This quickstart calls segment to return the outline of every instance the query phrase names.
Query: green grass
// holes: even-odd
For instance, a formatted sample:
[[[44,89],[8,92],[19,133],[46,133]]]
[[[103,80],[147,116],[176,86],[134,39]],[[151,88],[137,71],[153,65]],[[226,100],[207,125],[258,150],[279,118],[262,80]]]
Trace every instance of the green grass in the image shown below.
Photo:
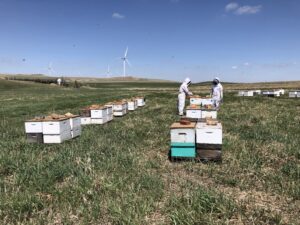
[[[132,83],[127,89],[107,87],[73,89],[53,87],[47,85],[17,82],[0,80],[0,214],[0,224],[195,224],[299,224],[300,178],[300,125],[300,100],[283,97],[274,99],[260,97],[242,98],[226,93],[224,103],[218,116],[223,125],[223,164],[186,162],[170,163],[167,156],[169,149],[169,126],[178,118],[176,114],[176,91],[164,90],[164,86],[152,85],[137,91]],[[38,145],[26,143],[24,132],[24,120],[40,115],[71,112],[76,114],[81,107],[95,103],[102,103],[138,95],[145,95],[147,99],[147,106],[120,118],[116,118],[109,124],[85,126],[81,137],[58,145]]]

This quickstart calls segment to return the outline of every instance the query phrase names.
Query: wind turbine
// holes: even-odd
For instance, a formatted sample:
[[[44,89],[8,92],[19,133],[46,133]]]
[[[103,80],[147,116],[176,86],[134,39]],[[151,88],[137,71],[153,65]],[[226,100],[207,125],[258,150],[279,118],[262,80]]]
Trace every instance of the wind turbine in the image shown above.
[[[47,69],[48,69],[48,75],[51,76],[53,71],[54,72],[56,71],[53,70],[52,63],[53,62],[50,62]]]
[[[127,46],[125,53],[124,52],[124,57],[121,57],[121,59],[123,62],[123,75],[125,78],[126,74],[126,62],[130,67],[131,65],[127,57],[128,49],[128,48]]]
[[[107,78],[111,77],[110,76],[110,68],[108,64],[107,73]]]

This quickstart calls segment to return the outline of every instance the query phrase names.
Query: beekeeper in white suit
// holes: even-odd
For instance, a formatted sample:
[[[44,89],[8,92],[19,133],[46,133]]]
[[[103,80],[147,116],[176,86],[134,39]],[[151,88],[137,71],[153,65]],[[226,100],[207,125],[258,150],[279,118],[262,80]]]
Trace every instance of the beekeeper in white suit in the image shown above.
[[[183,115],[183,111],[184,111],[186,95],[192,95],[192,92],[189,91],[188,87],[191,83],[191,80],[188,78],[187,77],[181,85],[179,89],[178,100],[178,107],[179,115],[181,116]]]
[[[220,82],[220,79],[217,77],[215,77],[212,82],[213,84],[211,92],[211,95],[214,102],[215,107],[218,109],[219,109],[220,105],[223,100],[223,87]]]

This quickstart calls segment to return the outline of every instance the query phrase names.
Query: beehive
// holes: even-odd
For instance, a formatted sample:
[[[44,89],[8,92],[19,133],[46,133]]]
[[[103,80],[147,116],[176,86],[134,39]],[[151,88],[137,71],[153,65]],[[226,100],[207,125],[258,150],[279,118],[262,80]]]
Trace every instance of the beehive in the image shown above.
[[[137,99],[131,99],[129,100],[128,101],[128,109],[129,111],[133,111],[137,109],[138,107],[138,103]]]
[[[200,119],[201,117],[201,109],[199,105],[191,105],[187,107],[186,110],[186,117],[189,118]]]
[[[290,99],[291,98],[295,98],[300,97],[300,90],[296,90],[298,91],[290,91],[289,94]]]
[[[96,109],[91,109],[91,116],[92,120],[94,117],[95,119],[102,118],[106,118],[107,116],[107,107],[105,106],[101,107],[100,107]]]
[[[196,143],[197,158],[204,161],[221,161],[222,159],[222,151],[221,153],[222,145],[222,124],[215,120],[210,119],[205,122],[198,122],[196,126]]]
[[[205,122],[198,122],[196,126],[196,138],[197,148],[204,149],[215,149],[220,150],[222,147],[222,126],[220,122],[216,123],[216,125],[210,125]]]
[[[254,96],[254,91],[250,90],[245,90],[247,91],[241,91],[239,92],[239,96],[243,96],[250,97]]]
[[[70,119],[66,118],[57,118],[59,119],[49,118],[50,119],[45,118],[43,122],[43,129],[44,143],[61,143],[64,141],[72,138],[71,131]]]
[[[140,107],[141,107],[145,105],[145,101],[144,97],[136,97],[137,103],[139,108]]]
[[[42,120],[39,118],[34,118],[36,119],[29,120],[25,122],[25,126],[26,140],[28,143],[43,143],[43,135]]]
[[[280,96],[280,92],[278,91],[263,91],[262,95],[270,97],[279,97]]]
[[[119,101],[121,102],[114,102],[113,109],[113,115],[116,116],[124,116],[127,112],[127,102]]]
[[[193,158],[196,156],[195,145],[195,129],[196,123],[192,122],[189,124],[185,125],[178,122],[172,124],[170,128],[171,138],[171,149],[170,156],[173,158]]]
[[[201,105],[204,106],[213,105],[214,103],[213,99],[209,97],[204,97],[206,98],[201,98]]]

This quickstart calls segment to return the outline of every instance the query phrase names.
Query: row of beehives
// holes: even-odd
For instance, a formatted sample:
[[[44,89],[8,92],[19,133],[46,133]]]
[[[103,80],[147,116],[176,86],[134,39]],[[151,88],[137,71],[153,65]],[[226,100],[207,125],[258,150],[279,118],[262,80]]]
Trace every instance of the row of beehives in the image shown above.
[[[125,100],[113,102],[108,103],[104,105],[93,105],[89,107],[85,108],[80,111],[80,116],[69,113],[62,115],[53,114],[49,116],[37,117],[31,120],[25,121],[25,126],[26,138],[28,142],[33,143],[61,143],[64,141],[77,137],[81,135],[81,125],[92,124],[103,124],[108,122],[112,120],[116,116],[124,116],[130,111],[136,110],[137,108],[145,105],[145,101],[143,97],[139,97],[128,100]]]
[[[259,90],[243,90],[238,92],[238,96],[243,96],[250,97],[260,95],[271,97],[279,97],[285,94],[285,90],[284,89],[280,89],[278,90],[267,90],[263,91]]]
[[[139,107],[141,107],[145,105],[145,101],[143,97],[138,97],[128,100],[124,100],[120,101],[110,102],[104,105],[94,105],[85,108],[80,111],[81,119],[81,124],[83,125],[94,124],[102,124],[106,123],[110,121],[115,117],[120,117],[126,115],[129,111],[133,111],[137,109]]]
[[[202,121],[185,123],[183,124],[180,122],[173,123],[171,126],[171,145],[170,156],[171,160],[178,158],[187,158],[198,159],[206,161],[220,161],[222,158],[222,127],[221,123],[216,120],[207,119]]]

